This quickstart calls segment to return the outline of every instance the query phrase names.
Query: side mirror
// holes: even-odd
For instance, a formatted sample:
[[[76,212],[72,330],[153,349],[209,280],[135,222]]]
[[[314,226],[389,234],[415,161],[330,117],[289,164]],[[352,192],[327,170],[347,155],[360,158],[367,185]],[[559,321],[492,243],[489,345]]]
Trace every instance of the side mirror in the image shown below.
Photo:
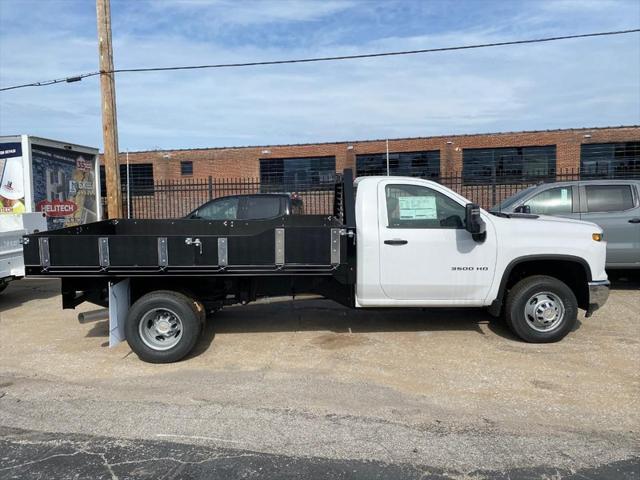
[[[521,205],[517,207],[514,210],[515,213],[519,213],[530,214],[531,212],[531,207],[528,205]]]
[[[481,242],[486,238],[486,225],[484,221],[481,217],[479,204],[470,203],[465,206],[465,227],[468,232],[472,234],[472,238],[476,241]]]

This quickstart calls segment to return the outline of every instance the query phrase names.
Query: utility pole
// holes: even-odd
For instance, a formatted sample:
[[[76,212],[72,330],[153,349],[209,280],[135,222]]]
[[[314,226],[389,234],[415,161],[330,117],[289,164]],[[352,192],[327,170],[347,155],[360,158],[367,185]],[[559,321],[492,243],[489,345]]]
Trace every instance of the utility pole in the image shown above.
[[[104,145],[104,158],[107,198],[107,209],[109,218],[122,218],[122,195],[119,171],[118,152],[118,140],[116,110],[115,83],[115,74],[110,72],[114,71],[111,29],[110,0],[96,0],[98,40],[100,67],[100,73],[103,141]]]
[[[386,143],[386,173],[388,177],[390,174],[389,152],[389,141],[387,138]]]

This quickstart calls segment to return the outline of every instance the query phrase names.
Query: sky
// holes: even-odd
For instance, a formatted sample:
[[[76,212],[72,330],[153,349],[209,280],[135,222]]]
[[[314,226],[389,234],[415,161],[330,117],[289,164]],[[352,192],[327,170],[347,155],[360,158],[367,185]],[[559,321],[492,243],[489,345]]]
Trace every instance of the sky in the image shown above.
[[[308,64],[157,73],[121,73],[116,78],[119,141],[120,151],[304,143],[492,132],[640,124],[640,33],[474,50]],[[127,68],[256,61],[431,48],[635,28],[640,27],[640,0],[538,0],[520,1],[448,0],[398,1],[316,0],[111,0],[115,68]],[[62,77],[99,70],[94,0],[0,0],[0,87]],[[99,78],[94,76],[80,82],[0,92],[0,135],[24,133],[102,148]]]

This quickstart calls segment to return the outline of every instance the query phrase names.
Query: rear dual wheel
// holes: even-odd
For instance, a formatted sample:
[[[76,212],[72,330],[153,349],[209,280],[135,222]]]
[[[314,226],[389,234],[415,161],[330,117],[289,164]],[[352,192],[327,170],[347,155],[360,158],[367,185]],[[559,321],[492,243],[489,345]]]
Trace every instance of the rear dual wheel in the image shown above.
[[[201,332],[205,317],[204,310],[200,304],[182,293],[170,291],[156,291],[147,294],[138,299],[130,308],[125,325],[125,333],[128,344],[141,360],[152,363],[171,363],[182,359],[194,348]]]

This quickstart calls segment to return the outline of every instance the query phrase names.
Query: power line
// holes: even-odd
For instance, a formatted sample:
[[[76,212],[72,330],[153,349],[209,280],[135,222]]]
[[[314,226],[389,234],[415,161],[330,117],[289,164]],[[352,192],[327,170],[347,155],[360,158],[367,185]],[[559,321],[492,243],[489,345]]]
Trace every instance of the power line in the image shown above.
[[[57,79],[43,81],[26,84],[18,85],[7,87],[0,88],[0,91],[4,91],[17,89],[21,88],[46,86],[61,83],[71,83],[75,82],[80,81],[84,78],[100,75],[101,72],[96,72],[86,73],[75,76]]]
[[[513,45],[538,43],[581,38],[620,35],[640,32],[640,28],[636,29],[590,33],[542,38],[458,46],[389,52],[323,57],[267,61],[261,61],[242,63],[211,64],[163,67],[117,69],[106,71],[97,71],[69,77],[0,88],[0,91],[4,91],[22,88],[45,86],[60,83],[69,83],[79,81],[84,78],[96,76],[101,74],[122,73],[137,73],[204,69],[245,67],[290,64],[350,60],[368,58],[409,55],[440,52],[475,49]]]

